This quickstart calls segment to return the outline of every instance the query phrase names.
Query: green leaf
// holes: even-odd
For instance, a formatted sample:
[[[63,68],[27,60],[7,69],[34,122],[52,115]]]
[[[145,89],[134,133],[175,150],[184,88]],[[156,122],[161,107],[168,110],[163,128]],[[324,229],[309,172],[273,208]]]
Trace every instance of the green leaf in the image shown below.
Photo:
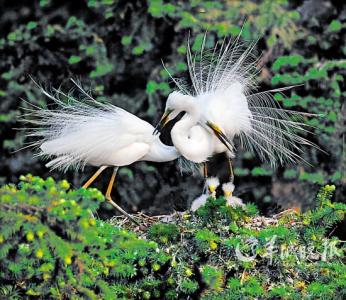
[[[309,173],[304,171],[300,173],[299,180],[301,180],[310,181],[308,182],[323,184],[325,182],[323,173],[321,171],[319,172],[313,173]]]
[[[102,0],[102,3],[105,5],[113,5],[114,4],[114,0]]]
[[[27,27],[28,30],[31,30],[37,27],[37,23],[33,21],[29,21],[31,22],[28,22]]]
[[[327,30],[330,32],[336,32],[341,30],[342,28],[342,23],[338,20],[333,20],[329,25]]]
[[[257,167],[256,167],[252,169],[251,174],[254,176],[268,176],[272,174],[272,171],[271,170],[267,170],[263,168]]]
[[[40,5],[41,7],[45,7],[49,5],[51,2],[51,0],[40,0]]]
[[[68,60],[69,64],[73,64],[77,63],[81,61],[81,57],[80,56],[76,56],[72,55]]]
[[[135,55],[141,55],[144,51],[144,47],[140,46],[137,46],[132,49],[132,53]]]
[[[8,40],[14,41],[14,39],[15,41],[17,37],[15,32],[12,32],[7,35]]]
[[[130,36],[125,35],[125,36],[122,37],[121,42],[122,45],[126,46],[130,45],[132,41],[132,37]]]
[[[146,93],[149,94],[153,94],[157,89],[157,83],[155,81],[151,80],[149,81],[148,82],[146,88]]]
[[[162,11],[163,4],[162,0],[149,0],[149,5],[148,10],[150,14],[154,17],[161,17],[163,16]]]
[[[187,50],[186,46],[182,45],[184,46],[177,47],[179,48],[177,50],[179,54],[186,54]]]
[[[176,7],[172,4],[164,4],[162,8],[163,11],[167,13],[171,13],[175,11],[176,9]]]
[[[6,72],[1,75],[2,78],[6,80],[10,80],[14,78],[16,75],[18,73],[13,70],[10,71]]]
[[[92,78],[100,77],[105,75],[109,73],[113,70],[113,65],[109,64],[99,64],[101,65],[97,65],[96,70],[90,72],[89,77]]]
[[[204,36],[205,35],[201,33],[197,35],[194,42],[192,47],[192,51],[195,51],[196,52],[200,50],[203,42]]]
[[[337,121],[337,116],[336,112],[332,111],[330,111],[327,116],[328,120],[335,122]]]
[[[93,55],[95,53],[96,49],[96,47],[94,46],[87,46],[85,50],[87,55]]]
[[[284,178],[291,179],[293,179],[297,177],[298,173],[296,169],[287,169],[286,171],[285,169],[284,175],[283,173]]]
[[[180,71],[186,71],[187,70],[187,66],[184,62],[181,62],[177,63],[177,70]]]

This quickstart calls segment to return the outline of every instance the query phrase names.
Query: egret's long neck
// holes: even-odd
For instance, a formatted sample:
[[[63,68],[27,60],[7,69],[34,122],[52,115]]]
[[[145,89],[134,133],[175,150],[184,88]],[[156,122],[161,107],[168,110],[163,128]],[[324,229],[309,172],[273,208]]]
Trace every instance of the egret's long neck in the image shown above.
[[[169,146],[162,143],[160,149],[162,160],[161,160],[162,162],[171,161],[176,159],[181,156],[180,155],[180,154],[174,146]]]
[[[171,131],[171,136],[173,143],[178,150],[183,156],[189,160],[196,162],[200,162],[205,160],[209,154],[204,151],[209,151],[205,146],[205,142],[202,137],[198,137],[194,134],[197,133],[191,129],[198,124],[199,118],[199,112],[197,107],[191,107],[185,110],[186,113],[181,120],[176,123],[173,127]]]
[[[190,129],[198,123],[199,119],[199,113],[197,105],[196,104],[191,102],[192,103],[187,103],[185,109],[183,110],[187,113],[182,117],[182,119],[176,123],[172,129],[171,134],[172,139],[174,144],[176,144],[175,141],[178,141],[178,144],[189,137]]]
[[[169,146],[162,143],[158,137],[157,138],[152,144],[149,151],[143,158],[143,160],[147,161],[164,162],[171,161],[177,159],[180,155],[180,154],[174,146]]]

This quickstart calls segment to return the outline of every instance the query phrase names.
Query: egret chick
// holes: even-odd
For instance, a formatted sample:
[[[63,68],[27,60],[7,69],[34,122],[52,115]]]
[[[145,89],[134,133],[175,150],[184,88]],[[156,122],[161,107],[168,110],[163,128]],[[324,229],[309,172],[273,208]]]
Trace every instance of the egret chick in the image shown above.
[[[128,217],[135,220],[112,200],[111,193],[119,167],[126,166],[138,161],[168,162],[181,156],[174,146],[167,146],[160,141],[159,136],[152,135],[154,128],[151,124],[120,108],[110,104],[103,104],[95,100],[76,83],[72,80],[85,97],[84,101],[80,101],[56,89],[56,95],[52,95],[40,87],[42,93],[51,99],[58,107],[54,110],[37,108],[27,115],[33,118],[23,120],[36,126],[27,136],[39,137],[38,141],[30,144],[40,149],[38,156],[51,159],[46,165],[52,169],[58,169],[67,170],[70,166],[76,169],[83,168],[86,164],[100,168],[96,172],[82,187],[88,188],[101,173],[108,167],[113,167],[113,172],[105,196],[112,206]],[[68,104],[59,99],[62,95],[69,100]]]
[[[234,184],[230,182],[226,183],[225,182],[222,186],[222,189],[224,193],[224,196],[226,200],[226,205],[234,208],[239,207],[245,207],[244,203],[243,202],[240,198],[233,196],[233,192],[235,188]]]
[[[218,178],[216,177],[210,177],[209,179],[208,177],[205,183],[207,189],[205,193],[201,195],[192,202],[191,207],[191,211],[195,211],[206,203],[207,199],[210,197],[216,198],[216,190],[220,183]]]

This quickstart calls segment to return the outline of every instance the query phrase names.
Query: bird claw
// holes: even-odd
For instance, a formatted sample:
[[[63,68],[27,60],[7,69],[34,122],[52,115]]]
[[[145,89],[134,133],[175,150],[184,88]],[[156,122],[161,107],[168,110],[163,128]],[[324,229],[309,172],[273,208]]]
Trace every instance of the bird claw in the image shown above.
[[[122,208],[117,204],[113,201],[110,195],[106,195],[106,199],[114,208],[127,217],[133,222],[137,225],[139,226],[140,224],[129,214]]]

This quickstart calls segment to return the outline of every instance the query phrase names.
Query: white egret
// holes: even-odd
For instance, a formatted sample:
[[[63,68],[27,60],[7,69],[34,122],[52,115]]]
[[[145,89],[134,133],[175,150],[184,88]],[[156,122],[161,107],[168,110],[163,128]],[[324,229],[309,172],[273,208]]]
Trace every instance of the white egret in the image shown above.
[[[200,111],[195,101],[192,97],[180,94],[176,96],[177,92],[173,92],[169,96],[166,103],[166,113],[157,127],[157,131],[160,131],[163,126],[167,123],[169,119],[173,119],[181,112],[188,112],[172,128],[171,133],[172,142],[181,154],[187,159],[196,163],[203,163],[211,156],[217,153],[228,151],[229,155],[232,155],[231,148],[225,143],[219,140],[215,135],[211,133],[210,129],[201,126],[199,122],[200,116]]]
[[[191,205],[191,211],[195,211],[202,206],[205,205],[206,202],[209,197],[211,197],[215,198],[216,196],[216,190],[220,183],[218,178],[216,177],[210,177],[206,180],[205,184],[207,188],[206,192],[194,200]]]
[[[296,133],[306,132],[305,124],[300,120],[309,114],[281,109],[273,96],[273,92],[282,92],[285,88],[263,92],[249,93],[256,87],[255,77],[259,71],[256,67],[257,61],[253,55],[254,43],[246,48],[239,42],[239,36],[234,42],[222,43],[219,48],[218,43],[212,51],[205,51],[205,36],[198,59],[192,55],[188,44],[187,59],[192,86],[185,86],[178,80],[172,77],[179,90],[170,94],[166,103],[165,112],[157,126],[155,132],[159,132],[168,121],[174,118],[181,112],[185,112],[183,119],[175,124],[171,133],[173,143],[182,155],[193,162],[207,161],[211,154],[225,152],[228,158],[230,170],[230,182],[233,182],[233,173],[231,161],[235,154],[233,139],[239,137],[241,143],[244,147],[257,153],[262,161],[268,161],[272,165],[296,162],[301,159],[302,145],[318,146]],[[187,143],[196,140],[197,142],[190,147]],[[214,135],[221,143],[214,142]],[[194,132],[197,125],[198,133]],[[206,129],[201,135],[202,128]]]
[[[229,182],[228,183],[224,183],[222,186],[222,189],[224,193],[224,196],[226,200],[226,205],[233,207],[233,208],[238,207],[245,207],[244,203],[243,202],[240,198],[233,196],[233,194],[235,187],[233,183]]]
[[[138,161],[144,161],[165,162],[174,160],[180,156],[175,147],[163,144],[157,136],[152,135],[154,128],[151,124],[120,108],[110,104],[103,104],[95,100],[77,84],[73,81],[85,97],[84,101],[80,101],[55,89],[57,95],[52,95],[41,88],[43,93],[57,104],[58,108],[54,110],[37,108],[28,114],[34,118],[24,119],[37,127],[27,135],[41,138],[32,144],[42,150],[37,154],[46,158],[54,158],[45,166],[55,169],[61,169],[65,170],[70,167],[79,168],[88,165],[99,167],[95,174],[82,186],[88,188],[98,176],[108,167],[113,167],[113,172],[105,196],[108,201],[117,209],[133,220],[123,209],[112,200],[111,194],[118,168],[122,166],[127,166]],[[70,101],[65,103],[59,99],[62,95]]]

